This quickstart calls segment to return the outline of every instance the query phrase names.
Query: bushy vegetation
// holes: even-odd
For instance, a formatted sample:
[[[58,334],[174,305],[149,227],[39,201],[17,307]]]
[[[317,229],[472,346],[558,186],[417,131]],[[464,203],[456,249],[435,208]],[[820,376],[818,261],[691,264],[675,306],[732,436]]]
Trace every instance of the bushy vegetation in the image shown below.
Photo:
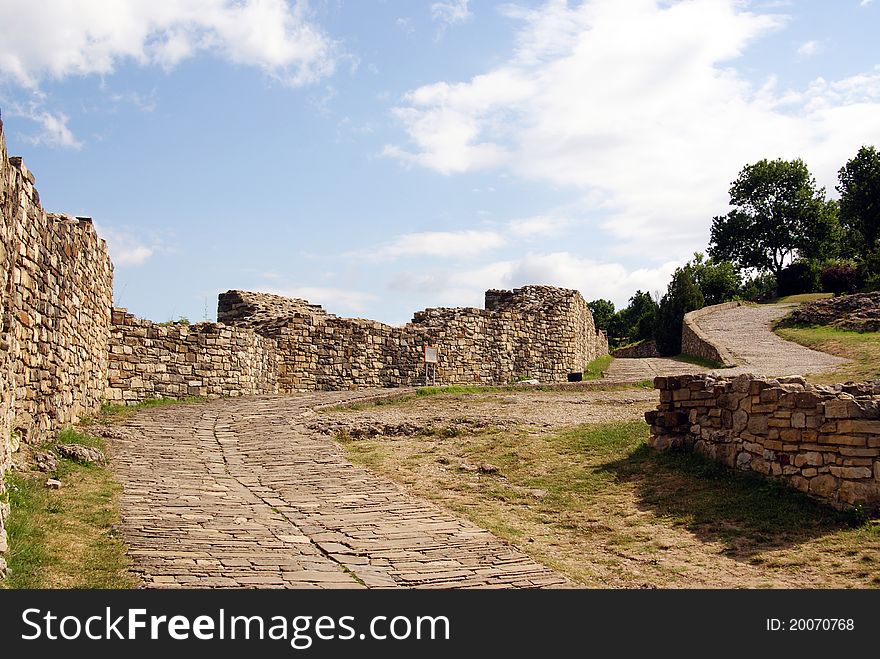
[[[840,201],[828,199],[802,160],[764,160],[745,166],[729,189],[731,212],[713,219],[707,255],[697,252],[691,261],[676,270],[663,297],[637,290],[626,308],[615,311],[613,302],[602,299],[589,302],[597,327],[606,331],[612,348],[654,338],[662,355],[673,355],[681,349],[681,320],[687,311],[736,299],[763,302],[776,298],[824,292],[836,294],[880,290],[880,152],[874,147],[865,146],[838,171]]]

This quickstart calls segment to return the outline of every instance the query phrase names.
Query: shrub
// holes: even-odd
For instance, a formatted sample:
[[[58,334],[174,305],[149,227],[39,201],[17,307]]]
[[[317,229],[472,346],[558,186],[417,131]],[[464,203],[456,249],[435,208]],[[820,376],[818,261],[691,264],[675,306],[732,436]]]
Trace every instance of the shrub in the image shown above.
[[[855,265],[844,262],[828,264],[822,269],[820,277],[822,290],[826,292],[830,292],[838,295],[855,292],[861,288],[865,283],[863,273]]]
[[[820,271],[818,265],[812,261],[797,261],[782,269],[779,274],[777,294],[781,297],[806,293],[818,292],[820,285]]]

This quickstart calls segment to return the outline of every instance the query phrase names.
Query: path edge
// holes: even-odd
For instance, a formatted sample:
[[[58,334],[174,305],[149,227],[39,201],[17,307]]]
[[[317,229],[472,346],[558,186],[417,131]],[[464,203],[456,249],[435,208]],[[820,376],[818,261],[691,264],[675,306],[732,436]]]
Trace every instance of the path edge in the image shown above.
[[[721,363],[726,367],[731,367],[739,365],[730,352],[725,346],[712,340],[699,326],[698,320],[713,313],[737,307],[743,306],[743,301],[739,300],[708,306],[685,314],[682,324],[682,344],[681,353]]]

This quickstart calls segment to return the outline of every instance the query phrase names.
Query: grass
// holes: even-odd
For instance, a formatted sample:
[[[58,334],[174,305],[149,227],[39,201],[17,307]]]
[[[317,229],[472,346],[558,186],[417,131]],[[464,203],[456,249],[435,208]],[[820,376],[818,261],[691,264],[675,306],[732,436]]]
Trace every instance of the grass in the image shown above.
[[[610,354],[606,354],[599,357],[590,362],[586,367],[583,374],[584,380],[596,380],[602,378],[604,372],[608,370],[614,358]]]
[[[827,326],[808,326],[806,327],[776,327],[775,332],[783,338],[823,352],[851,359],[851,363],[846,364],[831,372],[808,376],[809,380],[815,383],[832,383],[846,381],[859,381],[880,379],[880,332],[858,332]]]
[[[718,369],[727,368],[729,367],[718,361],[692,355],[681,354],[671,358],[677,361],[687,363],[709,369]]]
[[[800,294],[785,296],[771,300],[769,303],[773,304],[798,303],[798,304],[802,303],[811,302],[816,300],[825,299],[833,297],[833,293],[808,293],[804,294]]]
[[[180,399],[164,398],[147,399],[134,405],[128,405],[103,402],[97,417],[85,416],[81,417],[80,424],[86,426],[96,423],[103,424],[112,424],[124,422],[139,410],[143,409],[173,405],[198,403],[207,400],[202,397],[193,396]]]
[[[100,465],[84,465],[59,457],[57,471],[50,476],[62,480],[63,486],[55,491],[45,487],[47,474],[10,472],[5,479],[11,510],[7,523],[9,550],[6,556],[9,566],[9,576],[0,583],[2,588],[131,588],[138,584],[128,572],[125,545],[114,530],[119,521],[117,499],[121,488],[114,480],[108,468]],[[104,449],[102,441],[68,427],[60,432],[57,443],[74,443]]]
[[[734,471],[690,453],[654,452],[645,443],[649,429],[640,421],[581,426],[543,434],[522,430],[486,431],[448,438],[418,436],[341,441],[348,458],[405,485],[418,495],[429,498],[513,543],[532,556],[585,586],[732,587],[880,586],[880,577],[875,568],[880,558],[880,525],[861,522],[858,516],[837,512],[794,490],[751,475]],[[456,465],[487,462],[499,467],[499,474],[477,474]]]

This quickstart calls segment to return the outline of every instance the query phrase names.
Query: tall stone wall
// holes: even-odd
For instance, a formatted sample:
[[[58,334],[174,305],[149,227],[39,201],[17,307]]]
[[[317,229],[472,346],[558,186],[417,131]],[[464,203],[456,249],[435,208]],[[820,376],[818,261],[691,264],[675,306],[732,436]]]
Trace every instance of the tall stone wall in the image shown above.
[[[184,398],[192,396],[216,398],[277,392],[276,350],[274,341],[263,337],[248,329],[212,323],[162,325],[139,319],[122,309],[113,309],[109,350],[109,364],[106,397],[111,402],[130,404],[153,398]]]
[[[112,304],[112,267],[104,241],[99,239],[90,220],[45,213],[40,203],[33,175],[19,158],[8,156],[0,120],[0,323],[0,478],[21,441],[34,441],[98,407],[106,385],[110,311]],[[5,549],[4,519],[7,511],[0,503],[0,555]],[[0,557],[0,573],[5,567]]]
[[[660,450],[675,447],[689,449],[729,466],[770,476],[839,508],[860,505],[873,512],[880,510],[880,381],[823,387],[810,385],[802,378],[758,379],[748,375],[730,378],[700,375],[655,378],[654,386],[661,391],[658,409],[645,414],[652,431],[650,444]]]
[[[268,294],[232,291],[220,295],[217,321],[253,330],[277,343],[279,392],[329,390],[375,386],[409,386],[424,382],[423,345],[427,343],[441,348],[436,381],[444,384],[505,383],[521,378],[534,378],[547,382],[566,381],[568,373],[580,371],[594,358],[608,352],[607,337],[595,329],[592,316],[581,295],[574,290],[532,286],[512,291],[489,291],[486,295],[486,309],[465,308],[431,309],[416,313],[411,323],[399,328],[364,319],[338,318],[303,300],[293,300]]]

